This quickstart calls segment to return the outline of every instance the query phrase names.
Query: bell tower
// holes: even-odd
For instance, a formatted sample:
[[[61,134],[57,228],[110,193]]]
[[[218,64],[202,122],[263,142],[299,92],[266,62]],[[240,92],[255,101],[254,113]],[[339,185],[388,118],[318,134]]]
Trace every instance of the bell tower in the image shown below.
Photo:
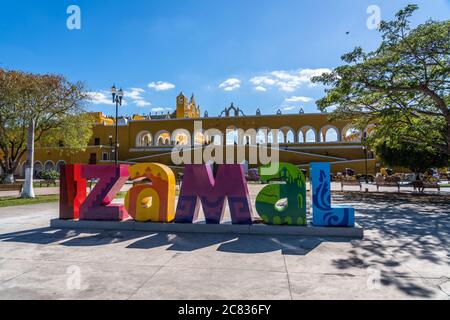
[[[178,119],[182,119],[186,118],[186,112],[188,109],[188,105],[189,103],[187,98],[182,92],[178,95],[176,105],[176,116]]]

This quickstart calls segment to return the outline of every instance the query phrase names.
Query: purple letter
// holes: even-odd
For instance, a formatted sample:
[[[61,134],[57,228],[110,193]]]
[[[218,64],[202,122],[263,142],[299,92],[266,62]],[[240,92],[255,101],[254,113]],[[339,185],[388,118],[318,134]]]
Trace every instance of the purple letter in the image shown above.
[[[197,220],[201,202],[207,224],[219,224],[223,217],[225,206],[223,205],[227,196],[229,204],[233,224],[252,224],[253,218],[252,208],[246,181],[242,165],[234,165],[220,165],[217,175],[215,179],[210,165],[185,165],[184,176],[175,218],[175,223],[192,223]]]

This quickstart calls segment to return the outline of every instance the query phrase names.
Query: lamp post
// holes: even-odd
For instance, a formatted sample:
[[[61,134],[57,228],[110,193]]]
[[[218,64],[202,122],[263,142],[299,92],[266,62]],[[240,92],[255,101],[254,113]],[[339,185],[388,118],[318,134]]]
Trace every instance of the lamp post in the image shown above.
[[[368,153],[367,146],[365,146],[363,147],[365,158],[365,180],[367,184],[368,182]]]
[[[122,89],[121,88],[118,92],[115,86],[114,84],[111,89],[113,104],[115,101],[116,105],[116,112],[115,123],[116,129],[115,127],[116,132],[115,143],[115,164],[118,165],[119,161],[119,144],[118,117],[118,110],[119,106],[122,106],[122,102],[124,94]]]
[[[113,135],[109,135],[109,143],[110,149],[109,160],[112,160],[113,156],[113,152],[115,155],[115,151],[113,145]]]
[[[366,144],[367,138],[367,134],[368,133],[364,132],[363,139],[363,148],[365,159],[365,177],[366,185],[369,181],[368,180],[368,148]]]

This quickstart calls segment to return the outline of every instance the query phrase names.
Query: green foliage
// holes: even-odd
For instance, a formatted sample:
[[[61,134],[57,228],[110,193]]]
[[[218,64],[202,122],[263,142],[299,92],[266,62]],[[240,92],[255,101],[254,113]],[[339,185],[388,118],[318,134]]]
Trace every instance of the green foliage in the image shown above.
[[[337,68],[331,73],[313,78],[314,82],[326,85],[326,96],[316,103],[322,111],[333,108],[332,118],[352,120],[361,128],[374,123],[378,128],[368,142],[374,146],[378,140],[387,138],[397,143],[416,143],[419,149],[424,145],[433,149],[436,154],[444,154],[450,156],[450,20],[440,22],[430,20],[414,29],[410,28],[409,19],[418,7],[411,4],[397,13],[396,20],[381,23],[382,42],[377,50],[366,53],[359,47],[341,57],[346,64]]]
[[[46,196],[39,196],[35,198],[30,199],[14,198],[0,198],[0,208],[7,207],[20,206],[36,204],[49,203],[58,202],[59,200],[59,195],[50,195]]]
[[[40,177],[45,180],[55,180],[59,179],[59,174],[58,172],[54,170],[49,170],[51,171],[44,171],[40,173]]]
[[[404,142],[398,143],[392,143],[389,141],[379,141],[375,146],[375,151],[382,162],[386,165],[393,167],[404,167],[409,169],[414,172],[423,173],[432,168],[440,168],[448,166],[449,164],[448,156],[427,145],[419,145],[415,143],[408,143]]]
[[[35,122],[35,145],[57,147],[61,142],[73,152],[85,148],[92,134],[92,121],[85,113],[85,102],[89,99],[82,83],[71,83],[61,76],[57,75],[43,75],[0,69],[0,164],[5,172],[10,173],[14,172],[26,152],[28,128],[30,122],[33,118]]]

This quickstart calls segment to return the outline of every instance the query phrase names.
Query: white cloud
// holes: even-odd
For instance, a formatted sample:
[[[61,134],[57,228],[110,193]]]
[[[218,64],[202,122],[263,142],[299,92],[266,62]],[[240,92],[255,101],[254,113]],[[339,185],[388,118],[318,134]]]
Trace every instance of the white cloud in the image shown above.
[[[130,88],[130,90],[125,91],[124,94],[124,100],[128,99],[132,101],[139,107],[146,107],[151,105],[151,103],[145,100],[145,98],[141,95],[146,92],[145,91],[144,89],[140,88]]]
[[[275,87],[282,91],[287,92],[293,92],[303,86],[313,87],[317,85],[311,82],[311,78],[315,76],[319,76],[325,73],[331,72],[331,70],[326,68],[319,68],[317,69],[301,69],[290,71],[274,71],[264,75],[253,77],[250,81],[256,88],[262,86],[265,88],[268,87]]]
[[[94,91],[88,92],[88,96],[90,100],[90,104],[91,103],[95,105],[102,105],[115,106],[115,104],[112,100],[111,92],[103,90],[101,91]],[[127,106],[127,101],[124,100],[122,103],[123,106]]]
[[[131,88],[128,90],[124,91],[124,96],[122,104],[123,106],[127,106],[129,102],[133,102],[136,106],[141,107],[146,107],[151,105],[151,103],[145,100],[146,99],[142,96],[145,92],[145,90],[140,88]],[[88,93],[90,98],[90,102],[95,105],[107,105],[114,106],[115,104],[113,103],[111,93],[107,91],[103,90],[104,91],[93,91]]]
[[[315,100],[309,97],[299,96],[293,96],[289,98],[287,98],[286,97],[285,102],[298,102],[307,103],[312,101]]]
[[[90,102],[95,105],[113,105],[112,98],[111,96],[106,93],[106,91],[101,92],[97,92],[93,91],[94,92],[88,92],[88,95],[90,99]]]
[[[291,111],[297,108],[298,107],[290,106],[289,107],[285,107],[284,110],[285,111]]]
[[[162,112],[166,109],[160,107],[158,108],[152,108],[152,110],[150,111],[155,112]]]
[[[158,81],[156,82],[152,82],[148,84],[148,87],[156,91],[167,91],[175,88],[176,86],[173,84],[168,82]]]
[[[255,90],[261,92],[265,92],[268,90],[264,87],[262,86],[259,86],[255,87]]]
[[[226,91],[233,91],[240,88],[241,84],[241,82],[239,79],[235,78],[230,78],[219,85],[219,88],[223,89]]]
[[[270,78],[271,77],[263,76],[258,76],[251,79],[250,82],[257,86],[267,85],[268,86],[272,86],[277,83],[276,82],[275,80]]]
[[[135,101],[135,104],[139,107],[144,107],[152,105],[150,104],[152,103],[142,100],[137,100],[139,101]]]

